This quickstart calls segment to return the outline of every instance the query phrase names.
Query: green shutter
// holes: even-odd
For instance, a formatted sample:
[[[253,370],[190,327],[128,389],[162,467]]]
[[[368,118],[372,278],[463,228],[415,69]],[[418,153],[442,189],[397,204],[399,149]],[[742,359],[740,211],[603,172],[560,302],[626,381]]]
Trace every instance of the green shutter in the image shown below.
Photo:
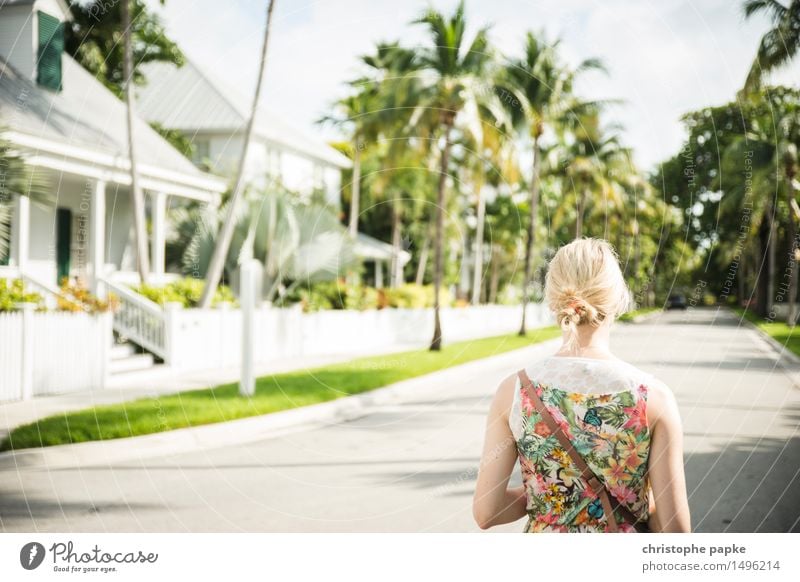
[[[62,54],[64,47],[64,33],[63,24],[56,18],[40,11],[38,15],[38,55],[37,78],[38,84],[51,90],[60,91],[62,87]]]

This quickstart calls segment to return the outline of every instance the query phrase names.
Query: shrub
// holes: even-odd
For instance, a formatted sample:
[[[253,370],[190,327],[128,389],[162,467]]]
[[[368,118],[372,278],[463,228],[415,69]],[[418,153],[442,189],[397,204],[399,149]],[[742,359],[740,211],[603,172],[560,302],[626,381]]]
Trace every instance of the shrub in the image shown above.
[[[434,302],[434,293],[432,285],[423,286],[414,284],[405,284],[396,288],[389,288],[381,289],[380,292],[385,298],[383,306],[393,308],[421,308],[432,307]],[[441,306],[448,306],[453,303],[452,298],[447,288],[441,287],[439,297]]]
[[[199,279],[187,277],[169,283],[163,286],[155,286],[144,284],[134,288],[134,290],[154,302],[162,306],[170,302],[180,303],[185,308],[196,307],[201,298],[205,282]],[[212,300],[212,306],[222,302],[236,303],[235,297],[230,287],[219,285]]]
[[[113,293],[109,293],[106,299],[102,299],[93,294],[80,282],[72,282],[65,277],[60,288],[61,294],[58,298],[58,309],[62,311],[101,313],[109,311],[115,311],[119,305],[118,299]]]
[[[40,308],[42,304],[42,297],[39,293],[25,291],[24,282],[20,279],[10,279],[0,278],[0,311],[13,311],[17,309],[19,303],[34,303]]]
[[[360,285],[348,285],[345,281],[341,280],[317,282],[306,287],[302,287],[287,295],[283,299],[283,304],[300,302],[305,312],[310,312],[322,310],[341,310],[345,309],[362,310],[378,307],[378,291],[373,288]]]

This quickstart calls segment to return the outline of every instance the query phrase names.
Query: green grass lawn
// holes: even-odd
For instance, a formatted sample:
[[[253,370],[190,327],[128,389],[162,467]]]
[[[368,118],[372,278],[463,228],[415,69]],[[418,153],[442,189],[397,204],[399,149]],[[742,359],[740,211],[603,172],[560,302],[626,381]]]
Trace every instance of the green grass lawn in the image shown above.
[[[749,310],[745,310],[737,307],[732,309],[741,317],[745,317],[749,321],[753,323],[763,332],[777,341],[795,354],[800,355],[800,332],[797,327],[790,327],[784,322],[779,322],[775,321],[771,322],[765,320],[756,314]]]
[[[623,314],[619,317],[619,321],[626,322],[632,322],[634,319],[636,317],[662,311],[662,309],[658,307],[646,307],[631,311],[627,313]]]
[[[363,358],[311,370],[283,373],[262,377],[257,380],[255,395],[251,398],[239,397],[237,383],[92,408],[50,416],[14,429],[0,445],[0,451],[129,437],[256,416],[332,400],[360,393],[463,363],[521,348],[560,336],[560,329],[553,326],[530,331],[527,337],[509,335],[456,343],[446,346],[439,352],[421,350]]]

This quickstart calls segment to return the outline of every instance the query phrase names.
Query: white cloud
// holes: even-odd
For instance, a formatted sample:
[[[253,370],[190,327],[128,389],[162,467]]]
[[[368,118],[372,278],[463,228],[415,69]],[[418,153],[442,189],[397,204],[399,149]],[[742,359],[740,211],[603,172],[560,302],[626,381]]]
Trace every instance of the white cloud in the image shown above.
[[[473,28],[491,22],[495,44],[505,52],[515,51],[527,29],[546,29],[550,37],[561,36],[565,55],[574,62],[594,55],[602,58],[612,73],[608,79],[593,73],[578,87],[586,97],[624,98],[626,104],[613,109],[611,116],[625,125],[625,136],[641,165],[648,168],[676,152],[684,136],[678,117],[686,111],[731,100],[743,80],[767,21],[760,18],[744,23],[738,0],[595,0],[495,0],[491,3],[472,0],[466,6]],[[350,0],[278,1],[265,84],[265,104],[298,126],[332,137],[334,130],[317,128],[313,122],[325,113],[330,103],[344,92],[344,82],[356,75],[358,55],[369,52],[376,41],[400,39],[410,46],[422,40],[422,30],[407,24],[430,4],[426,1]],[[156,0],[150,0],[154,8],[163,12],[170,35],[202,66],[248,95],[255,80],[266,2],[262,0],[230,0],[224,4],[210,0],[169,0],[162,10]],[[776,77],[779,81],[797,85],[800,80],[800,62]],[[431,3],[438,8],[452,9],[456,0],[436,0]]]

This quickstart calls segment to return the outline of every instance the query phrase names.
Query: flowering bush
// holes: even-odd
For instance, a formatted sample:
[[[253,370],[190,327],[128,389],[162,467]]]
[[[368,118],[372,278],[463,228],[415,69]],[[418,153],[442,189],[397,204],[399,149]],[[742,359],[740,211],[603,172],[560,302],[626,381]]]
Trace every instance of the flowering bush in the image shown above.
[[[80,281],[71,281],[65,277],[62,281],[60,289],[61,293],[57,300],[58,310],[65,311],[96,313],[111,312],[115,311],[119,305],[119,300],[113,293],[109,293],[106,299],[102,299],[91,293],[85,285]]]
[[[0,311],[12,311],[17,309],[19,303],[33,303],[38,306],[42,306],[42,296],[34,292],[29,292],[25,290],[23,281],[20,279],[9,279],[0,278]]]

